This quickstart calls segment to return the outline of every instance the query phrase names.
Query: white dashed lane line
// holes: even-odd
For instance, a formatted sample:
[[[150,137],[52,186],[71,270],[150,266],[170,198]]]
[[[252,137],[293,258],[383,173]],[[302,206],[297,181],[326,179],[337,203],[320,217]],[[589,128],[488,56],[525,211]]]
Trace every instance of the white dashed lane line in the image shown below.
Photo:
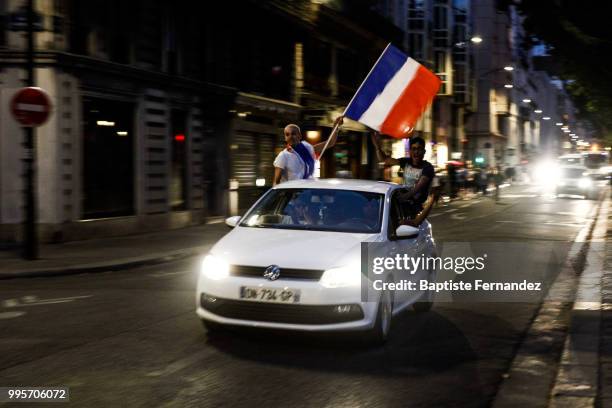
[[[6,319],[10,319],[20,317],[26,314],[26,312],[20,311],[12,311],[10,312],[0,312],[0,320]]]
[[[192,273],[194,271],[190,270],[180,270],[182,271],[168,272],[164,272],[149,274],[149,276],[154,277],[160,278],[161,277],[166,277],[184,274]]]
[[[28,295],[30,296],[24,296],[19,299],[7,299],[2,301],[1,305],[6,308],[10,308],[28,306],[35,306],[51,304],[72,302],[79,299],[89,298],[93,295],[86,295],[70,297],[60,298],[44,299],[40,299],[36,296]]]
[[[0,301],[0,307],[7,309],[21,308],[35,306],[41,306],[55,304],[74,302],[76,300],[89,298],[94,295],[85,295],[61,298],[41,299],[34,295],[28,295],[20,298],[7,299]],[[10,319],[20,317],[26,315],[27,312],[18,310],[16,311],[12,311],[0,312],[0,320],[5,319]]]

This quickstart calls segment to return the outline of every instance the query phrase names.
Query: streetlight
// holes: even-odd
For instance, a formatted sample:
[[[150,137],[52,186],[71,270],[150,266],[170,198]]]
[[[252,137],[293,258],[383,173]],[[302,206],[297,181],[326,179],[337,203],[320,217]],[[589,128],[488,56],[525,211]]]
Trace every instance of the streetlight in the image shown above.
[[[475,35],[471,37],[470,41],[473,43],[478,44],[482,42],[484,40],[479,35]]]
[[[556,126],[563,126],[563,123],[559,122],[555,123]]]
[[[511,84],[505,84],[504,87],[509,89],[513,88],[513,85]]]
[[[544,112],[540,109],[536,109],[535,111],[534,109],[534,113],[540,114]]]
[[[550,117],[546,116],[542,118],[542,119],[547,121],[551,119]]]
[[[506,71],[510,71],[509,72],[514,70],[514,67],[512,66],[504,66],[504,68],[502,68]]]
[[[522,101],[523,103],[527,103],[527,104],[532,102],[532,100],[528,98],[524,98]]]

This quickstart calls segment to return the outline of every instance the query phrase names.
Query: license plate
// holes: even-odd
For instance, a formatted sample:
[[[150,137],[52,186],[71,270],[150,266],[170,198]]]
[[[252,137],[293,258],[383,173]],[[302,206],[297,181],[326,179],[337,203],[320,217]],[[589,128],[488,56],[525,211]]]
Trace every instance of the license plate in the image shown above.
[[[284,288],[272,288],[254,287],[242,286],[240,289],[240,298],[246,300],[277,303],[299,303],[300,299],[300,292],[299,290]]]

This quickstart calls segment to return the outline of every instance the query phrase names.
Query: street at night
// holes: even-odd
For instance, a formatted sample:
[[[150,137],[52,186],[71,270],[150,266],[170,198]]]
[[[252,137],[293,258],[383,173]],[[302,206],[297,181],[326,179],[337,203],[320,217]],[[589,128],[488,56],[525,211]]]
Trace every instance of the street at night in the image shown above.
[[[372,348],[360,343],[358,334],[327,335],[241,330],[230,330],[208,335],[194,312],[198,259],[193,259],[126,270],[53,277],[2,280],[0,384],[62,385],[70,387],[72,406],[347,406],[487,406],[493,402],[517,350],[538,311],[540,304],[481,302],[446,302],[435,305],[432,311],[424,314],[405,312],[394,320],[391,338],[383,348]],[[499,203],[487,196],[435,208],[432,222],[437,241],[508,240],[538,243],[571,241],[594,221],[599,201],[542,196],[531,186],[519,186],[503,189]],[[209,225],[219,237],[227,232],[227,226]],[[558,323],[567,330],[566,314],[560,312]],[[539,397],[547,398],[548,387]],[[464,217],[470,218],[470,224],[463,223]]]
[[[612,212],[612,27],[605,2],[588,0],[0,0],[0,407],[63,405],[79,407],[411,408],[418,407],[567,408],[612,408]]]

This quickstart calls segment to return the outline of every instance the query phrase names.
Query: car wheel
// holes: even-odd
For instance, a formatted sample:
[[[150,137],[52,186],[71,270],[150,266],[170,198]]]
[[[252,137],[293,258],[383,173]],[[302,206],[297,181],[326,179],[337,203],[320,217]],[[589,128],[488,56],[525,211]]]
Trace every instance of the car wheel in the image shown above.
[[[391,292],[387,290],[381,294],[381,298],[378,305],[376,319],[374,326],[368,333],[367,338],[368,343],[375,345],[383,345],[388,338],[391,329],[391,325],[393,308],[393,300]]]

